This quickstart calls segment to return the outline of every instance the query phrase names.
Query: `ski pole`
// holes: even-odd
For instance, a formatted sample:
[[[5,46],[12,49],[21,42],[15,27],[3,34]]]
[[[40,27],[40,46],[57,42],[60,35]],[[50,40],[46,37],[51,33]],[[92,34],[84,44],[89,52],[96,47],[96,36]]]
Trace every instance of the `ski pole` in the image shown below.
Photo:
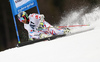
[[[69,26],[58,26],[58,28],[62,28],[69,27],[76,27],[87,26],[91,26],[89,25],[71,25]]]

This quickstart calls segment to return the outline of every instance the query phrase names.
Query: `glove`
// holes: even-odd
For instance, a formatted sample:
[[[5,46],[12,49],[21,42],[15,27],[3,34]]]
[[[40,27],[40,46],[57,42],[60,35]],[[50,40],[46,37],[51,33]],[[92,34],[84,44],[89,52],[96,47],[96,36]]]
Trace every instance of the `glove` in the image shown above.
[[[43,29],[43,25],[42,21],[39,25],[38,30],[39,31]]]

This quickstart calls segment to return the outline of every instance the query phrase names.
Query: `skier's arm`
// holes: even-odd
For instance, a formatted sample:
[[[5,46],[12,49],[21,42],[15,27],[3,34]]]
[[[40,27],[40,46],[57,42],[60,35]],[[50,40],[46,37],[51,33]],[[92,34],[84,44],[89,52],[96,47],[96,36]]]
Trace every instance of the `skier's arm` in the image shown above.
[[[42,13],[40,16],[40,22],[43,22],[45,17],[44,16]]]
[[[38,17],[40,17],[40,22],[39,27],[43,27],[44,23],[43,24],[44,20],[44,15],[42,14]]]

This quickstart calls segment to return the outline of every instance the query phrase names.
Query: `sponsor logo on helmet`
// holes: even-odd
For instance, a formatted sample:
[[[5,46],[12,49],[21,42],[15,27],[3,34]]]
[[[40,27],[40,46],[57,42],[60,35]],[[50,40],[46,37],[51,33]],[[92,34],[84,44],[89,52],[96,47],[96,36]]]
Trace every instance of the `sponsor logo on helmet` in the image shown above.
[[[15,3],[21,2],[23,0],[15,0]]]

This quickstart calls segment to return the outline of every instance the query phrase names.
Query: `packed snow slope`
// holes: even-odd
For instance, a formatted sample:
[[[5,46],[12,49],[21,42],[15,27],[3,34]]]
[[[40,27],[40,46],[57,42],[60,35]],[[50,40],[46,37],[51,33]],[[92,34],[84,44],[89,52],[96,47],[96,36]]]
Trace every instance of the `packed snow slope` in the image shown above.
[[[0,62],[100,62],[100,20],[98,17],[98,20],[94,23],[96,26],[94,30],[89,31],[73,35],[60,38],[52,40],[53,41],[45,41],[33,44],[18,48],[17,47],[15,48],[10,49],[2,52],[0,52]]]
[[[97,27],[93,30],[82,33],[74,35],[61,38],[56,39],[51,41],[47,41],[41,42],[26,46],[18,48],[17,47],[12,49],[7,50],[2,52],[0,52],[0,62],[100,62],[100,24],[99,26],[100,22],[99,20],[97,24]]]

